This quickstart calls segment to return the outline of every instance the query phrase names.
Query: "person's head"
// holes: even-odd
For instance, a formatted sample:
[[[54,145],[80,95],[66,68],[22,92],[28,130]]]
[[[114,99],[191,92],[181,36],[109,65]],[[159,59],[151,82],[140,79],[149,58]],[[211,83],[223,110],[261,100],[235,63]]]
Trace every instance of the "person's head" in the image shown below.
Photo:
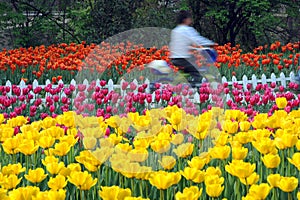
[[[177,24],[191,25],[192,23],[192,16],[190,12],[185,10],[181,10],[181,12],[180,10],[177,16]]]

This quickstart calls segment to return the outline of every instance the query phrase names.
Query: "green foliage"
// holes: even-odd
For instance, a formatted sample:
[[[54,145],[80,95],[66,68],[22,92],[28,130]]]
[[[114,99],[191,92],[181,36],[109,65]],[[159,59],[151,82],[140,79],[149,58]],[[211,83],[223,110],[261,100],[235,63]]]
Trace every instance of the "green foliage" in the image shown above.
[[[145,0],[141,5],[139,8],[137,8],[134,14],[134,19],[133,23],[135,27],[155,27],[172,28],[176,25],[175,21],[175,17],[176,15],[174,11],[174,9],[176,9],[173,5],[167,4],[166,1],[150,0]]]
[[[250,49],[258,45],[272,42],[278,40],[284,43],[295,41],[299,39],[299,33],[300,20],[299,13],[300,5],[299,0],[230,0],[226,1],[218,0],[129,0],[86,0],[82,1],[72,0],[55,0],[51,1],[31,0],[6,0],[0,2],[0,44],[9,41],[13,44],[12,48],[21,46],[28,47],[42,44],[47,45],[64,42],[68,43],[84,41],[98,43],[114,35],[134,28],[153,27],[173,28],[176,24],[175,22],[176,12],[181,9],[192,11],[194,20],[194,26],[202,35],[222,44],[229,42],[233,44],[239,43],[246,48]],[[37,13],[30,16],[25,14],[33,11]],[[60,15],[54,15],[51,11],[59,11]],[[6,38],[3,38],[3,32]]]

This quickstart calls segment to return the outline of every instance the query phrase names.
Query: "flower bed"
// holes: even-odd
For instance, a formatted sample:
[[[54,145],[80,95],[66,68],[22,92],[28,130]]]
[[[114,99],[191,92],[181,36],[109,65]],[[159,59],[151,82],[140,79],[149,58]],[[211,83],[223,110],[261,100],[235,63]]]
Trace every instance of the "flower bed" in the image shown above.
[[[48,117],[28,123],[28,118],[21,116],[11,119],[6,119],[0,114],[1,146],[1,171],[0,175],[1,199],[71,199],[118,199],[206,199],[210,198],[245,199],[295,199],[300,196],[298,189],[300,158],[299,154],[300,146],[299,134],[300,120],[300,110],[295,110],[288,113],[284,110],[288,103],[286,98],[276,98],[276,104],[279,109],[269,116],[265,113],[258,114],[254,118],[250,118],[244,113],[238,110],[227,110],[223,115],[222,110],[215,108],[198,116],[188,114],[176,106],[171,106],[161,109],[153,109],[141,114],[131,112],[124,116],[113,116],[106,119],[102,117],[84,117],[73,112],[65,112],[55,118]]]
[[[152,93],[145,92],[148,85],[144,84],[139,86],[134,83],[123,82],[122,86],[122,92],[118,91],[108,91],[106,81],[101,81],[98,87],[95,81],[88,85],[83,84],[66,86],[62,84],[56,85],[49,84],[43,88],[39,86],[34,88],[29,84],[22,88],[13,84],[11,88],[7,86],[0,86],[0,109],[6,118],[11,118],[20,115],[28,116],[32,121],[42,119],[48,116],[54,117],[67,111],[75,111],[78,113],[104,117],[107,118],[112,115],[133,112],[143,113],[145,109],[149,109],[155,107],[164,107],[168,105],[176,105],[185,109],[186,113],[192,113],[197,114],[205,112],[215,105],[229,109],[239,109],[247,113],[251,118],[258,113],[267,113],[271,114],[278,109],[275,103],[275,97],[286,97],[288,101],[287,107],[285,108],[287,112],[298,109],[300,101],[300,95],[294,94],[291,90],[299,87],[294,83],[290,83],[286,89],[282,86],[278,86],[274,83],[268,84],[258,84],[254,89],[249,83],[246,92],[241,85],[235,84],[230,88],[226,83],[217,90],[212,90],[208,84],[203,84],[195,97],[195,92],[188,87],[184,87],[180,84],[176,86],[162,87],[157,84],[157,89]]]
[[[48,79],[54,83],[62,79],[65,83],[71,81],[79,71],[88,70],[89,74],[96,74],[90,72],[96,72],[98,78],[107,80],[111,78],[116,82],[119,76],[134,69],[142,70],[145,64],[158,59],[169,61],[169,54],[167,46],[160,49],[152,48],[145,48],[140,45],[131,44],[130,42],[121,44],[114,46],[104,43],[99,45],[93,44],[88,45],[83,42],[82,44],[64,44],[64,43],[47,47],[44,46],[6,50],[0,52],[0,60],[1,84],[5,83],[8,79],[14,84],[18,84],[22,78],[28,83],[32,83],[34,79],[38,79],[40,82],[44,82]],[[282,71],[287,77],[291,71],[295,72],[299,67],[299,42],[282,45],[278,42],[270,45],[261,46],[248,53],[244,53],[242,49],[238,45],[233,47],[229,44],[216,47],[219,56],[215,65],[219,68],[220,74],[230,80],[233,75],[241,81],[243,74],[249,77],[253,74],[258,75],[265,74],[268,78],[273,72],[277,75]]]

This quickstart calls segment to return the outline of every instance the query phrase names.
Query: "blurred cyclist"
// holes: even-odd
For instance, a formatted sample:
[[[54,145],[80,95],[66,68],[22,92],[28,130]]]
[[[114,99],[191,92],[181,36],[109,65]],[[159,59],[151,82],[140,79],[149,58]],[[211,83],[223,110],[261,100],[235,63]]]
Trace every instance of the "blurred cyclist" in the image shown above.
[[[197,83],[201,83],[203,78],[200,74],[195,64],[195,58],[192,56],[191,51],[192,50],[191,46],[201,47],[208,46],[214,46],[217,44],[212,41],[208,39],[203,37],[191,26],[193,22],[192,19],[192,15],[187,11],[181,10],[177,17],[177,26],[172,30],[171,35],[171,40],[169,45],[171,56],[170,54],[171,61],[174,66],[178,67],[180,71],[190,76],[187,79],[193,88]]]

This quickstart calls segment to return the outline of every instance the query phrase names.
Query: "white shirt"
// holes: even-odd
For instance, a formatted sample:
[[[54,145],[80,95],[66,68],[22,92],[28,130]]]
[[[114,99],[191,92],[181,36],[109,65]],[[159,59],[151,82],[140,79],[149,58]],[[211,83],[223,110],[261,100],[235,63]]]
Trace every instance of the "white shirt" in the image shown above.
[[[200,36],[200,35],[193,27],[185,25],[179,25],[171,31],[171,41],[169,45],[171,56],[170,54],[170,58],[188,58],[192,55],[188,52],[190,51],[190,47],[193,43],[199,46],[207,46],[215,44],[215,43],[210,40],[209,40],[204,37]]]

